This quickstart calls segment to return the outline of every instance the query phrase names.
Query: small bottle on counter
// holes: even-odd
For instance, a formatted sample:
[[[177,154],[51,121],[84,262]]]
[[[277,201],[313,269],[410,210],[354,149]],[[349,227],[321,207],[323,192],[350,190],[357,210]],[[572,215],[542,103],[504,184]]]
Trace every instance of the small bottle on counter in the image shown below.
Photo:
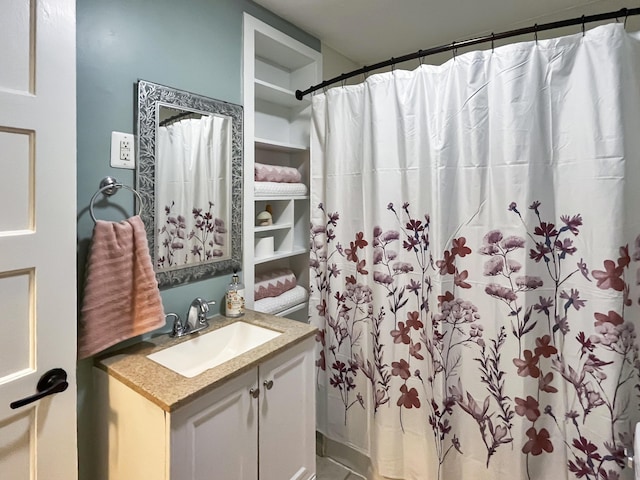
[[[240,317],[244,315],[245,309],[244,284],[240,282],[239,277],[235,270],[232,279],[232,280],[227,289],[226,296],[226,301],[225,316],[230,317]]]

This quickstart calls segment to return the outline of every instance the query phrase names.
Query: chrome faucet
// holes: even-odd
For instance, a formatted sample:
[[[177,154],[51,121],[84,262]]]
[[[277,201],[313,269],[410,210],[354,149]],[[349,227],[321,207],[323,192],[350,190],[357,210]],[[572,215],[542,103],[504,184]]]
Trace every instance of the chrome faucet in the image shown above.
[[[215,305],[216,301],[210,301],[208,302],[199,297],[197,297],[192,301],[188,311],[184,324],[176,313],[169,313],[166,317],[173,316],[174,320],[171,336],[174,337],[181,337],[185,335],[195,333],[208,327],[210,323],[207,321],[213,317],[211,316],[207,316],[211,305]]]

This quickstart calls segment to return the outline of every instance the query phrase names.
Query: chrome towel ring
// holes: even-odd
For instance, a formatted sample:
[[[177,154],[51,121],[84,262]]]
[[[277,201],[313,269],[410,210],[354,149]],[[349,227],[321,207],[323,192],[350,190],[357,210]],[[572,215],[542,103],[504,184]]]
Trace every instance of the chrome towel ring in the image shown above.
[[[138,215],[142,214],[142,197],[134,188],[117,182],[115,178],[108,176],[100,181],[99,189],[92,197],[90,201],[89,210],[90,215],[95,224],[97,220],[93,211],[94,203],[99,195],[102,194],[108,196],[114,195],[121,187],[129,190],[136,195],[139,207]]]

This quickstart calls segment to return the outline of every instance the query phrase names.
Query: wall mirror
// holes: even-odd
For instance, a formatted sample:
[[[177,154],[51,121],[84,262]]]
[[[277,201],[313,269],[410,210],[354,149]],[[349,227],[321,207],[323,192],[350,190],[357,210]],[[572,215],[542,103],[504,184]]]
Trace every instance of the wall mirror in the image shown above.
[[[137,86],[137,98],[138,158],[136,170],[136,185],[142,201],[142,213],[158,283],[162,286],[175,285],[230,271],[241,266],[242,230],[242,106],[213,99],[162,85],[140,80]]]

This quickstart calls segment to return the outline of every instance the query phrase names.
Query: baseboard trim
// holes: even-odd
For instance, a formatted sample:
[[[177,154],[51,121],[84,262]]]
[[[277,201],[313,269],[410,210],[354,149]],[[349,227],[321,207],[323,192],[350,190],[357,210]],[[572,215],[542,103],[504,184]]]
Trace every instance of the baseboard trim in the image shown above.
[[[328,438],[320,432],[316,431],[316,454],[323,457],[327,457],[339,463],[356,474],[366,478],[371,478],[372,466],[370,459],[365,455],[349,446]]]

